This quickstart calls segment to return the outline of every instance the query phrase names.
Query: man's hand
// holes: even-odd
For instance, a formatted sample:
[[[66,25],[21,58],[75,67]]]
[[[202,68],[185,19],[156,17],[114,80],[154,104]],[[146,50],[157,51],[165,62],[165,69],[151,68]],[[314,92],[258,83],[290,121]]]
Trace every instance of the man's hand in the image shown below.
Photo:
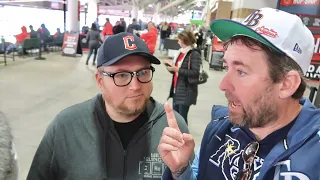
[[[168,125],[164,130],[158,148],[158,150],[163,161],[164,161],[171,171],[174,179],[175,179],[181,175],[186,167],[188,166],[190,157],[192,155],[195,144],[193,137],[189,134],[183,133],[182,134],[179,128],[171,106],[169,104],[165,104],[165,109],[167,117]]]

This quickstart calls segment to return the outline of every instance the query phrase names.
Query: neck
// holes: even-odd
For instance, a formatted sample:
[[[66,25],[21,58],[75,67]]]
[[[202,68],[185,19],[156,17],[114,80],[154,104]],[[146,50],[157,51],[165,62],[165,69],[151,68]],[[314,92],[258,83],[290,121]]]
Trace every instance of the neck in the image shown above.
[[[279,129],[280,129],[284,127],[290,123],[297,117],[300,112],[302,108],[302,107],[297,100],[291,100],[291,101],[286,104],[288,105],[284,105],[279,108],[278,106],[279,114],[278,119],[268,124],[263,127],[257,128],[250,128],[251,131],[255,136],[258,141],[262,140],[270,134],[274,132]]]
[[[114,121],[115,121],[119,123],[127,123],[132,121],[136,119],[140,114],[132,116],[125,115],[118,112],[112,107],[108,105],[107,104],[105,101],[106,111],[111,119]]]

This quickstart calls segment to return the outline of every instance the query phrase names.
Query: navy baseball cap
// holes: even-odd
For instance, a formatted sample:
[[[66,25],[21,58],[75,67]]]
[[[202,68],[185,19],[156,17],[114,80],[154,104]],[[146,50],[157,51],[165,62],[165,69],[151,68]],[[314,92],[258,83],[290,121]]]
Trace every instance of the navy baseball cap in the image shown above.
[[[130,55],[136,55],[145,57],[148,60],[153,64],[161,64],[160,60],[151,54],[145,42],[140,38],[132,33],[123,32],[118,34],[110,36],[106,39],[99,49],[98,53],[97,66],[97,67],[104,66],[109,66],[119,61],[123,58]]]

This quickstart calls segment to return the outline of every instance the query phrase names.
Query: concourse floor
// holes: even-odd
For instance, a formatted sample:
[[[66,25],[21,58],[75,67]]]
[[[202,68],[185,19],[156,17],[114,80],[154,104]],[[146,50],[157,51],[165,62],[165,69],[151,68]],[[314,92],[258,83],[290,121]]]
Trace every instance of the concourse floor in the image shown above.
[[[100,92],[95,82],[94,75],[96,69],[93,65],[85,66],[86,53],[83,57],[67,57],[63,56],[59,53],[51,53],[44,56],[47,60],[40,61],[33,58],[18,59],[14,62],[9,59],[7,67],[0,63],[0,110],[4,112],[8,117],[12,126],[17,151],[19,156],[20,174],[20,180],[25,179],[31,162],[36,149],[43,135],[48,124],[60,111],[69,106],[91,98]],[[195,138],[197,147],[199,146],[205,128],[210,119],[211,108],[213,104],[219,104],[226,105],[226,100],[223,93],[218,87],[224,73],[215,71],[209,70],[208,63],[204,61],[204,67],[209,74],[209,81],[205,84],[199,86],[199,93],[197,105],[190,108],[189,119],[189,126],[191,133]],[[152,96],[158,101],[162,103],[166,102],[171,81],[171,74],[168,73],[164,65],[155,65],[156,70],[153,81],[154,87]],[[156,55],[163,60],[163,56],[158,52]]]

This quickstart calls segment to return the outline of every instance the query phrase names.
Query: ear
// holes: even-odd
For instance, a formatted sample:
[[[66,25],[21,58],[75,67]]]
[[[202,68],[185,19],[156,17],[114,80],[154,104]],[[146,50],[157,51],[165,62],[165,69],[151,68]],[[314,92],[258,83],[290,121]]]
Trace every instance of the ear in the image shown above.
[[[102,80],[103,80],[100,74],[98,73],[100,72],[96,72],[95,74],[96,82],[99,88],[101,89],[103,84],[101,83],[103,83]]]
[[[301,78],[299,73],[296,71],[292,71],[294,70],[290,71],[289,71],[283,79],[281,85],[279,95],[280,98],[283,99],[290,97],[295,93],[299,86],[301,82]]]

